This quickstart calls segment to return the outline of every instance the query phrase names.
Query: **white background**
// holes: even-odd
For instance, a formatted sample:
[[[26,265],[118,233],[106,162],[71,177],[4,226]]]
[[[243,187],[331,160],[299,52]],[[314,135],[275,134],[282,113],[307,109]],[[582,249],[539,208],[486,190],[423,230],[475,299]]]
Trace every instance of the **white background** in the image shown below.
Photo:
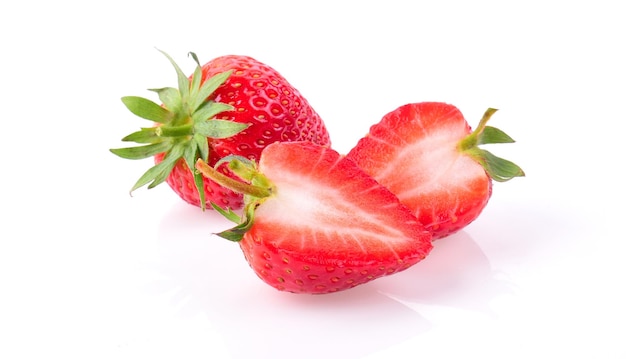
[[[626,93],[626,14],[619,1],[312,1],[135,1],[95,3],[64,0],[11,2],[0,4],[0,103],[2,174],[0,178],[0,358],[244,358],[449,358],[456,357],[511,358],[626,358],[626,312],[624,244],[623,128]],[[384,114],[405,103],[432,100],[456,104],[474,127],[487,107],[501,109],[490,121],[518,141],[489,149],[523,167],[528,177],[495,184],[492,199],[479,219],[458,234],[437,242],[429,258],[409,270],[336,295],[311,296],[280,293],[261,282],[248,267],[238,246],[210,235],[228,225],[216,215],[185,204],[165,186],[128,194],[129,187],[152,162],[121,160],[107,150],[122,146],[121,137],[147,124],[127,111],[119,99],[126,95],[153,96],[145,89],[176,85],[175,71],[155,47],[170,53],[188,74],[194,67],[187,53],[194,50],[202,61],[229,53],[250,55],[278,69],[309,101],[325,120],[335,148],[345,154]]]

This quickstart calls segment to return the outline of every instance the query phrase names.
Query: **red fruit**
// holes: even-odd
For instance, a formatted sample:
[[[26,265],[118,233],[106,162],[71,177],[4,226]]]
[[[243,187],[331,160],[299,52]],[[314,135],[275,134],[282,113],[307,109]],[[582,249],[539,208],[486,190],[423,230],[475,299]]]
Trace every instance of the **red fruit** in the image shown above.
[[[136,115],[155,122],[157,126],[143,129],[124,138],[123,141],[134,141],[146,145],[135,147],[110,150],[123,158],[138,159],[154,156],[156,165],[146,172],[133,187],[130,192],[146,184],[151,188],[165,181],[186,202],[204,208],[206,203],[212,202],[224,207],[237,208],[242,206],[242,196],[213,182],[190,170],[195,164],[196,159],[200,158],[212,165],[228,155],[242,156],[256,161],[264,147],[276,141],[309,141],[326,146],[330,145],[329,135],[322,120],[295,88],[274,69],[250,57],[233,55],[217,57],[201,67],[195,55],[191,53],[197,65],[193,75],[187,78],[173,60],[164,53],[176,69],[178,75],[179,89],[167,88],[155,90],[163,104],[160,106],[149,100],[137,97],[123,97],[123,102]],[[220,169],[224,174],[231,175],[226,167]]]
[[[244,181],[238,181],[222,175],[202,161],[198,161],[197,168],[206,175],[235,190],[248,194],[243,218],[239,218],[231,211],[219,211],[240,224],[236,228],[218,234],[225,238],[238,241],[249,264],[259,277],[274,288],[288,292],[321,294],[344,290],[405,269],[423,259],[432,248],[430,235],[418,222],[409,209],[400,203],[396,196],[365,173],[353,163],[329,148],[303,142],[273,143],[264,150],[257,169],[253,162],[233,160],[228,165]]]
[[[442,238],[463,228],[477,218],[489,201],[492,191],[492,180],[505,181],[524,174],[520,168],[511,162],[497,157],[477,146],[481,144],[515,142],[500,130],[485,125],[495,110],[489,108],[474,133],[457,107],[444,103],[426,102],[405,105],[385,115],[379,123],[371,127],[369,134],[360,140],[347,156],[393,193],[414,212],[418,219],[433,235],[433,239]]]

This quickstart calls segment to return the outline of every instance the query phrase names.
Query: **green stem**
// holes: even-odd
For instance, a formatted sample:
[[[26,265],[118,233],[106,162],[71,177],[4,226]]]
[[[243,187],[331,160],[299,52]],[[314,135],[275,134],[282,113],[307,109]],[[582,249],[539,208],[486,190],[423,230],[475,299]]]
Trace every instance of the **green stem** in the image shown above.
[[[459,142],[458,147],[461,152],[468,150],[475,147],[479,144],[481,137],[488,121],[497,110],[493,108],[488,108],[484,114],[478,125],[474,131],[469,135]]]
[[[269,197],[272,193],[271,189],[253,185],[236,180],[225,175],[210,166],[200,158],[196,163],[196,169],[206,177],[227,188],[239,193],[252,196],[258,198],[262,198]]]
[[[155,132],[157,136],[164,137],[177,137],[190,136],[194,134],[194,129],[193,124],[185,124],[187,125],[173,126],[160,126],[156,128]]]

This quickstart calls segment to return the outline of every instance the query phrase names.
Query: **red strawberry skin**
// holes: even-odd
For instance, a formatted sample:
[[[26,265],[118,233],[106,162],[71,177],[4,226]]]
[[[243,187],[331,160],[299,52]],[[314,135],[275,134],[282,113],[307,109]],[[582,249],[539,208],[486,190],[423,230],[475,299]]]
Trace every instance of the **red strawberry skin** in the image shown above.
[[[213,165],[221,158],[230,155],[238,155],[253,160],[259,160],[261,151],[268,145],[277,141],[308,141],[325,146],[330,146],[330,137],[321,118],[298,91],[281,75],[271,67],[248,56],[228,55],[215,58],[202,66],[202,77],[203,81],[219,73],[232,70],[232,75],[207,99],[233,105],[236,110],[220,113],[215,119],[224,119],[236,122],[250,124],[247,129],[231,137],[223,139],[208,139],[209,147],[209,164]],[[170,187],[185,201],[196,206],[202,206],[194,182],[193,175],[184,161],[180,160],[166,180]],[[213,202],[222,207],[238,208],[242,207],[242,196],[217,184],[205,177],[204,189],[206,194],[206,203]],[[163,161],[163,154],[155,156],[155,163]],[[222,166],[221,171],[228,174],[228,170]]]
[[[458,150],[458,143],[472,132],[461,112],[455,106],[437,102],[426,102],[405,105],[385,115],[379,123],[371,127],[369,134],[360,140],[346,156],[398,196],[399,200],[412,210],[418,219],[432,234],[434,239],[445,237],[460,230],[476,219],[489,201],[492,191],[492,180],[483,167],[469,156]]]
[[[400,202],[396,196],[365,173],[352,162],[331,149],[308,143],[276,143],[265,148],[259,164],[259,169],[275,186],[276,192],[256,209],[253,225],[240,242],[245,257],[256,274],[265,282],[279,290],[297,293],[323,294],[345,290],[383,276],[402,271],[423,259],[432,248],[431,236],[417,220],[410,210]]]

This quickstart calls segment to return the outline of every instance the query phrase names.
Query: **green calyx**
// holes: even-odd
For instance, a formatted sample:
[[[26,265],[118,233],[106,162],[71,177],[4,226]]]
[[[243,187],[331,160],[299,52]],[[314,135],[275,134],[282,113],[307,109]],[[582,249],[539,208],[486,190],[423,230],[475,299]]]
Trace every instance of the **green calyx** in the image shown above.
[[[524,172],[519,166],[512,162],[496,156],[486,150],[480,148],[477,146],[484,144],[511,143],[515,142],[512,138],[502,131],[496,128],[486,125],[490,118],[497,110],[489,107],[483,116],[476,129],[469,135],[461,140],[458,144],[459,151],[468,155],[481,164],[491,178],[496,181],[500,182],[504,182],[516,177],[521,177],[526,176]]]
[[[225,120],[220,120],[213,118],[222,112],[233,110],[233,106],[206,99],[230,76],[231,70],[215,75],[202,83],[202,69],[195,53],[190,53],[197,66],[190,80],[168,54],[160,50],[174,67],[178,78],[178,89],[170,87],[149,90],[157,93],[163,106],[145,98],[134,96],[123,97],[122,102],[133,114],[157,124],[153,127],[143,128],[123,138],[122,142],[137,142],[140,146],[112,149],[110,151],[120,157],[128,159],[143,159],[165,152],[163,161],[147,170],[131,188],[130,193],[146,184],[150,189],[165,181],[178,161],[183,159],[194,174],[194,181],[199,194],[200,201],[203,211],[205,207],[204,181],[202,175],[193,169],[197,159],[208,160],[209,152],[208,138],[218,139],[230,137],[244,130],[249,125]]]
[[[246,232],[252,227],[254,219],[254,213],[256,208],[275,192],[274,186],[264,175],[259,172],[255,163],[241,156],[228,156],[219,161],[214,167],[209,166],[204,160],[198,159],[195,167],[198,173],[214,181],[222,186],[244,195],[244,199],[245,205],[241,217],[235,213],[230,209],[224,209],[211,202],[212,207],[226,218],[237,224],[235,227],[217,234],[218,236],[236,242],[241,240]],[[215,169],[224,162],[228,163],[228,168],[242,180],[239,180],[228,177]]]

